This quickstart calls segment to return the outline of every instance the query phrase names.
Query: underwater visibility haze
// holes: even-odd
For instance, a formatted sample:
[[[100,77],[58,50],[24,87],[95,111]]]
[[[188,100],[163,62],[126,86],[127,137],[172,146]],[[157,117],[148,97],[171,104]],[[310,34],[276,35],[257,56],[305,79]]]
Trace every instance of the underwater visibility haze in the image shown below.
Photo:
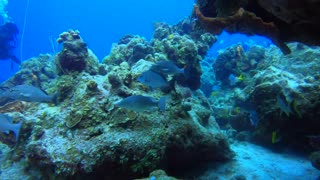
[[[253,1],[227,0],[173,0],[135,1],[131,0],[115,1],[80,1],[0,0],[0,179],[143,179],[147,180],[168,179],[315,179],[320,179],[320,41],[319,2],[293,0],[286,4],[279,0]]]

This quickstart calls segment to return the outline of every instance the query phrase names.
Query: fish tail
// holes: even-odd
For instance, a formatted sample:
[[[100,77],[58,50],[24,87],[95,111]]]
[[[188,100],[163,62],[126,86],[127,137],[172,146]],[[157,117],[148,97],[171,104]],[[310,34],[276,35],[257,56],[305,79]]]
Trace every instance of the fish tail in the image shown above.
[[[162,96],[158,102],[158,106],[161,111],[165,111],[166,99],[166,98],[164,95],[163,98]]]
[[[185,68],[180,68],[179,71],[180,74],[184,74],[185,72]]]
[[[12,127],[12,129],[10,129],[14,132],[16,141],[18,141],[19,133],[21,128],[22,122],[21,122],[17,124],[13,124]]]
[[[179,68],[179,73],[183,75],[185,77],[183,78],[188,78],[189,76],[187,72],[188,72],[186,68],[181,68],[180,70]]]
[[[55,93],[52,97],[52,101],[56,106],[58,103],[58,99],[59,93]]]

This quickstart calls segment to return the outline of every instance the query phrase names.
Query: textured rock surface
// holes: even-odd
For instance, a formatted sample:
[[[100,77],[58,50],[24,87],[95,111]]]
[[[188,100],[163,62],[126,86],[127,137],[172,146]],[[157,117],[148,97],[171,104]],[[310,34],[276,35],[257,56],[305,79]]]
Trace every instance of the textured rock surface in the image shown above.
[[[231,33],[236,33],[238,32],[250,35],[255,34],[266,36],[273,40],[273,41],[285,54],[290,53],[290,49],[283,43],[295,41],[302,42],[311,45],[320,45],[320,36],[318,32],[320,31],[320,23],[318,20],[320,17],[319,9],[320,5],[319,1],[279,0],[254,0],[250,1],[244,0],[198,0],[197,3],[200,9],[195,8],[196,14],[205,28],[211,32],[218,34],[224,29]]]
[[[263,51],[256,47],[251,48],[248,52],[244,53],[241,58],[237,55],[236,46],[231,47],[226,49],[219,54],[214,65],[218,80],[224,84],[222,87],[225,92],[211,98],[210,99],[214,112],[214,116],[219,124],[228,129],[230,126],[238,131],[250,131],[256,142],[270,145],[276,143],[292,146],[297,149],[311,151],[313,148],[309,141],[308,135],[318,135],[320,105],[318,100],[319,98],[319,74],[320,70],[319,61],[319,48],[313,48],[297,43],[288,46],[293,50],[292,54],[285,56],[273,46]],[[242,74],[245,79],[233,86],[229,85],[228,75],[232,73],[238,76]],[[254,58],[257,63],[247,69],[243,69],[237,65],[249,62]],[[254,111],[258,114],[257,123],[253,126],[250,122],[250,114]],[[276,134],[277,142],[272,142],[272,133]]]
[[[57,41],[59,43],[63,43],[63,47],[62,51],[57,54],[56,59],[56,65],[58,74],[68,74],[74,72],[80,72],[85,70],[87,72],[91,74],[97,74],[98,70],[98,60],[96,56],[92,53],[92,51],[87,48],[87,45],[83,40],[80,35],[80,32],[76,30],[75,31],[71,30],[67,31],[69,32],[63,32],[60,36]]]
[[[150,65],[149,61],[141,60],[137,62],[122,62],[118,64],[111,63],[102,67],[108,71],[107,75],[90,75],[86,71],[67,74],[55,75],[56,79],[47,79],[39,81],[39,85],[50,92],[59,92],[60,103],[56,106],[42,103],[30,103],[28,109],[22,112],[5,112],[15,119],[24,122],[19,139],[11,156],[7,158],[6,162],[13,162],[31,171],[37,171],[34,176],[38,178],[80,177],[100,177],[117,179],[122,178],[130,178],[147,176],[151,171],[161,168],[172,174],[195,167],[199,164],[210,161],[218,162],[231,159],[234,155],[230,148],[225,135],[221,132],[212,115],[212,110],[204,94],[200,91],[192,91],[187,87],[176,85],[165,92],[158,90],[150,91],[143,85],[136,80],[138,75]],[[166,95],[166,102],[167,110],[163,112],[158,111],[139,113],[116,107],[114,104],[119,100],[130,95],[141,95],[150,96],[156,99]],[[41,57],[30,62],[37,63],[43,59]],[[14,77],[9,81],[13,84],[17,83]],[[19,76],[26,69],[23,69],[15,76]],[[38,76],[44,76],[42,70]]]
[[[136,62],[141,59],[154,62],[161,60],[169,60],[174,62],[181,68],[185,67],[187,74],[180,82],[194,90],[198,89],[201,86],[200,77],[202,73],[200,65],[200,62],[203,58],[210,47],[216,40],[214,36],[208,33],[201,31],[194,32],[194,27],[195,23],[190,18],[186,18],[176,25],[174,26],[170,26],[164,23],[156,23],[154,36],[150,43],[143,38],[138,36],[128,35],[124,36],[118,43],[114,44],[110,54],[104,58],[103,63],[108,64],[119,64],[125,61],[131,66]]]
[[[0,85],[0,93],[9,88],[18,85],[22,84],[26,84],[36,86],[44,89],[51,84],[53,79],[57,76],[55,68],[54,59],[53,55],[46,54],[45,55],[41,55],[40,54],[38,58],[32,58],[28,60],[23,62],[21,65],[21,70],[16,73],[13,77],[4,82]],[[7,98],[0,97],[0,106],[4,105],[5,103],[9,101]],[[52,92],[47,92],[50,93]]]

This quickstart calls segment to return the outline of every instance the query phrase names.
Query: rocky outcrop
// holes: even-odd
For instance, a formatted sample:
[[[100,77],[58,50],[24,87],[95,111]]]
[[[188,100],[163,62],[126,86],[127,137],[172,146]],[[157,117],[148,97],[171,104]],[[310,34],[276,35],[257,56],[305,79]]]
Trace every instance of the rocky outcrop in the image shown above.
[[[16,144],[14,153],[7,160],[17,163],[29,170],[37,171],[39,177],[69,178],[86,177],[90,178],[101,177],[108,179],[129,179],[146,176],[151,172],[160,168],[172,174],[180,172],[206,162],[217,162],[230,160],[234,155],[229,146],[226,136],[221,132],[212,114],[212,110],[204,94],[200,91],[191,91],[189,87],[177,84],[175,78],[171,79],[174,85],[166,91],[156,90],[150,91],[142,84],[138,82],[137,77],[153,63],[146,60],[122,62],[117,65],[117,60],[102,65],[107,72],[106,76],[87,73],[85,69],[78,72],[69,71],[58,76],[55,71],[54,75],[55,79],[40,80],[41,86],[53,92],[59,92],[59,105],[40,103],[29,103],[28,109],[21,112],[14,109],[4,113],[23,122],[18,143]],[[117,107],[115,103],[130,95],[143,95],[157,99],[166,96],[166,111],[137,112]],[[180,40],[176,46],[186,41],[193,43],[189,38],[174,34]],[[38,76],[42,77],[44,72],[40,71]],[[34,58],[35,63],[42,58]],[[20,72],[26,71],[23,68]],[[53,65],[55,61],[50,61]],[[13,78],[12,82],[16,83]]]
[[[302,42],[309,45],[320,45],[320,34],[319,36],[320,25],[319,21],[320,15],[319,11],[320,5],[318,1],[302,1],[296,0],[292,1],[286,0],[255,0],[249,1],[245,0],[241,1],[235,0],[198,0],[194,9],[195,13],[203,27],[214,34],[220,34],[223,29],[231,33],[243,33],[249,35],[255,34],[265,36],[269,38],[281,49],[284,54],[290,53],[291,51],[285,43],[295,41]]]

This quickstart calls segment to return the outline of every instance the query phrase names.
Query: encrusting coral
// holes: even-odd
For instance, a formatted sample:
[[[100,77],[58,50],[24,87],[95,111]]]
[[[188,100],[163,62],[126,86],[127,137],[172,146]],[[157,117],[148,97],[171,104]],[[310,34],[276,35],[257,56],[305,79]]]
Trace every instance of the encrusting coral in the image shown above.
[[[320,37],[318,32],[320,31],[320,24],[318,20],[320,16],[318,9],[320,4],[316,1],[284,0],[204,0],[197,0],[197,5],[194,6],[194,14],[199,20],[205,29],[213,33],[219,34],[223,28],[230,33],[243,33],[249,35],[254,35],[254,34],[268,37],[281,49],[284,54],[290,53],[291,51],[285,43],[288,42],[302,42],[311,45],[320,45]]]
[[[221,82],[221,90],[217,90],[218,93],[222,91],[218,96],[211,95],[209,98],[213,109],[213,113],[220,126],[227,129],[231,136],[243,140],[249,140],[266,145],[289,146],[297,150],[309,151],[317,150],[312,146],[319,147],[319,140],[314,140],[311,146],[309,143],[310,139],[318,137],[318,132],[319,122],[317,116],[319,116],[319,81],[319,47],[309,47],[299,43],[289,43],[289,47],[294,50],[291,55],[287,56],[283,55],[276,46],[272,46],[265,48],[254,46],[242,54],[242,59],[237,54],[236,46],[232,46],[221,51],[213,65],[217,74],[217,80]],[[230,86],[228,76],[231,73],[244,76],[244,81],[233,86]],[[245,64],[249,65],[247,69],[240,68]],[[310,134],[315,136],[308,137]],[[253,61],[258,63],[251,63]]]
[[[57,40],[58,43],[63,43],[63,47],[62,51],[57,54],[56,57],[56,63],[57,71],[59,75],[64,74],[68,74],[74,72],[80,72],[85,71],[91,74],[97,74],[98,70],[99,67],[97,58],[95,56],[90,49],[88,49],[87,45],[83,40],[80,35],[80,32],[77,30],[70,30],[67,32],[63,32]]]
[[[198,5],[194,5],[194,10],[196,15],[203,26],[210,32],[214,34],[220,34],[224,30],[230,33],[235,33],[237,32],[249,35],[257,34],[259,35],[263,35],[270,38],[273,42],[275,44],[281,49],[284,54],[288,54],[292,51],[288,47],[284,42],[280,40],[280,33],[278,29],[273,22],[264,22],[261,18],[257,17],[254,13],[247,11],[242,8],[239,8],[236,13],[230,16],[224,17],[205,17],[201,12]]]
[[[158,57],[168,57],[170,52],[159,50],[157,55],[154,51],[155,46],[160,49],[161,43],[167,43],[168,49],[172,49],[176,55],[174,61],[184,63],[181,58],[187,58],[187,64],[194,63],[193,68],[197,67],[201,58],[197,56],[197,45],[204,47],[215,40],[210,34],[205,35],[195,43],[190,36],[174,34],[173,40],[171,36],[152,44],[138,37],[128,36],[120,41],[119,47],[135,49],[135,46],[146,47],[144,56],[124,56],[113,51],[102,66],[92,66],[97,69],[102,67],[106,71],[106,75],[99,75],[87,72],[88,62],[78,70],[71,69],[63,64],[55,75],[56,79],[49,79],[43,83],[40,78],[39,84],[49,91],[59,91],[59,105],[40,103],[33,103],[23,114],[16,111],[11,114],[15,118],[22,118],[24,126],[20,139],[16,145],[16,154],[9,159],[29,169],[37,171],[41,169],[41,177],[52,177],[56,178],[65,177],[76,178],[85,175],[89,177],[102,177],[108,179],[129,179],[146,176],[152,171],[161,168],[175,172],[194,167],[201,163],[211,161],[222,161],[231,159],[234,155],[228,144],[226,137],[221,133],[206,99],[200,91],[194,92],[188,87],[178,83],[176,78],[171,79],[172,84],[176,84],[165,91],[159,90],[149,91],[144,85],[137,81],[138,76],[156,62],[164,59]],[[131,111],[124,108],[117,107],[116,103],[120,100],[131,95],[139,95],[148,96],[158,100],[162,97],[166,97],[166,111],[140,112]],[[78,49],[71,51],[72,47],[67,45],[56,57],[57,61],[68,60],[72,59],[58,59],[62,57],[74,57]],[[76,32],[71,31],[61,37],[64,43],[77,44],[80,40]],[[133,48],[121,43],[132,43]],[[182,47],[186,44],[191,45],[190,49]],[[38,76],[42,77],[44,72],[40,71]],[[13,77],[12,84],[17,83]],[[179,40],[174,44],[174,38]],[[201,73],[201,68],[195,70]],[[126,59],[117,59],[121,57],[126,57]],[[35,58],[39,62],[42,58]],[[134,43],[130,41],[141,42],[143,43]],[[142,57],[146,60],[136,59]],[[55,64],[51,60],[49,64]],[[153,50],[148,51],[149,47]]]

